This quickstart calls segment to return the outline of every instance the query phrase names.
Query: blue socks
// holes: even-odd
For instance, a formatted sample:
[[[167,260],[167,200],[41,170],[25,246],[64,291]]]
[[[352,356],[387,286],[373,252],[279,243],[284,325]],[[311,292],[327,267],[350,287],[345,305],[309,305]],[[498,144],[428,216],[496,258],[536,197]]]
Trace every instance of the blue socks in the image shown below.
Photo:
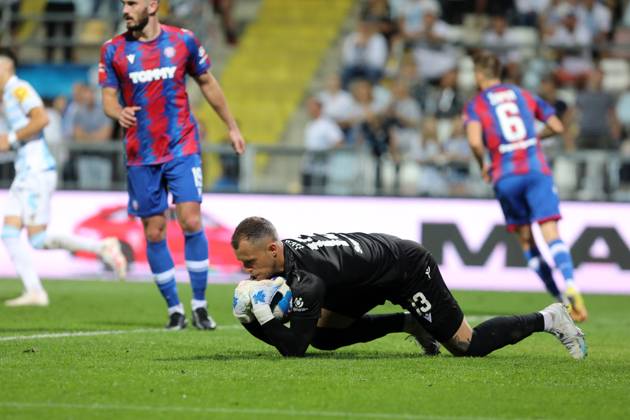
[[[537,247],[533,247],[526,251],[524,251],[524,255],[528,263],[528,266],[536,272],[543,282],[548,292],[559,301],[561,301],[561,294],[554,280],[551,268],[549,266],[540,253]]]
[[[191,233],[185,233],[185,251],[186,267],[189,273],[192,291],[193,291],[193,299],[192,304],[193,310],[199,307],[206,307],[206,301],[205,294],[208,278],[208,267],[209,263],[208,256],[208,241],[204,230]]]
[[[175,270],[173,261],[167,246],[166,239],[158,242],[151,242],[147,241],[147,258],[156,283],[162,295],[166,301],[169,309],[169,315],[175,312],[185,313],[184,312],[178,296],[175,278]]]
[[[562,274],[567,286],[571,286],[573,283],[573,262],[568,248],[561,239],[556,239],[548,244],[552,256],[556,266]]]

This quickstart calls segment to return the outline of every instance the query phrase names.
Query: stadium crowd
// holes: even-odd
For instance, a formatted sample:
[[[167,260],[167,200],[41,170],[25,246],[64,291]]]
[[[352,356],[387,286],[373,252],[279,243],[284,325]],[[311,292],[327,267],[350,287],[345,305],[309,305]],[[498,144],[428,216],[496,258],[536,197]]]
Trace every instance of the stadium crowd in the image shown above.
[[[551,103],[568,130],[561,137],[544,142],[547,155],[554,163],[557,184],[561,192],[577,192],[579,198],[596,199],[617,186],[611,183],[629,183],[628,162],[616,169],[618,174],[610,178],[605,153],[613,151],[628,159],[630,148],[630,48],[630,6],[627,2],[586,0],[492,1],[412,0],[366,0],[362,5],[356,28],[344,38],[339,58],[341,69],[339,75],[331,77],[323,90],[315,95],[322,104],[324,117],[336,123],[343,132],[345,145],[361,144],[368,147],[376,161],[375,191],[383,191],[383,173],[387,173],[396,193],[439,195],[474,195],[479,186],[478,175],[470,173],[470,154],[462,127],[462,108],[475,90],[471,56],[479,49],[488,49],[499,55],[504,67],[504,80],[532,90]],[[333,155],[328,163],[328,183],[346,175],[347,161],[336,166]],[[309,147],[322,151],[327,145],[313,147],[311,139]],[[578,152],[588,151],[588,157]]]

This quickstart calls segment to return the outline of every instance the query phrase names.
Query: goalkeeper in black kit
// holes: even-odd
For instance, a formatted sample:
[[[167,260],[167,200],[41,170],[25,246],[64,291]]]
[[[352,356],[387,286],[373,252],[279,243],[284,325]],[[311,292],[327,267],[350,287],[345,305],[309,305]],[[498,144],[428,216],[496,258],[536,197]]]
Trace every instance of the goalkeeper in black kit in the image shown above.
[[[557,337],[575,360],[586,357],[586,345],[582,331],[576,327],[563,304],[555,303],[538,312],[522,315],[494,317],[471,329],[457,302],[447,287],[431,254],[418,243],[384,234],[338,233],[303,235],[293,239],[280,240],[272,223],[262,217],[249,217],[239,224],[232,237],[232,245],[237,257],[252,280],[247,292],[251,302],[249,315],[234,312],[249,332],[259,339],[275,347],[284,356],[304,356],[309,345],[321,350],[332,350],[357,343],[371,341],[391,333],[406,332],[414,336],[427,355],[439,354],[440,343],[455,356],[482,357],[509,344],[515,344],[536,332],[548,332]],[[289,315],[290,328],[274,317],[269,306],[274,290],[269,280],[275,276],[283,276],[292,292],[292,311]],[[402,306],[406,311],[380,315],[367,315],[369,311],[386,301]]]

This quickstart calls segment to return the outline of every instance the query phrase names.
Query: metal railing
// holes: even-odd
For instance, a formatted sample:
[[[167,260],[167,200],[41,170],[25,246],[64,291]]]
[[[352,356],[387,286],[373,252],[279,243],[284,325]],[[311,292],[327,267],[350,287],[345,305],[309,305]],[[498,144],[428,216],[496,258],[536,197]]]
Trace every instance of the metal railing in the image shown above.
[[[448,196],[469,197],[493,197],[492,188],[481,180],[476,163],[440,161],[419,163],[407,158],[395,164],[388,154],[376,159],[365,147],[353,147],[313,153],[300,146],[262,145],[250,143],[245,154],[238,158],[237,171],[227,175],[231,188],[221,187],[216,179],[205,185],[205,191],[227,191],[245,193],[308,193],[338,195]],[[620,178],[621,168],[630,168],[630,157],[607,151],[579,151],[551,156],[556,182],[562,199],[622,201],[630,201],[630,181]],[[124,153],[120,140],[103,144],[78,144],[50,145],[58,161],[59,189],[126,190],[126,173]],[[314,158],[323,165],[317,171],[325,181],[310,188],[303,187],[304,161]],[[12,167],[13,153],[0,154],[0,187],[8,188],[14,175]],[[226,145],[204,144],[203,155],[220,163],[220,156],[234,156],[232,149]],[[84,162],[83,169],[78,168],[80,160]],[[82,178],[87,172],[92,180]],[[381,179],[377,182],[378,172]]]

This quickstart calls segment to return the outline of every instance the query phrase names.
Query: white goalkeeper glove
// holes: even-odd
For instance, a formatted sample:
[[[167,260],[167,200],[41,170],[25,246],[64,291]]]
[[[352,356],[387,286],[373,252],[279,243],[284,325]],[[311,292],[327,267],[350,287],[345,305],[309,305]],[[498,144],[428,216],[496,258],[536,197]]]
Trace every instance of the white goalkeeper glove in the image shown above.
[[[254,316],[258,321],[262,325],[268,322],[274,318],[270,305],[272,299],[278,289],[285,281],[283,278],[279,277],[274,280],[261,280],[250,283],[249,288],[249,295],[251,302],[251,310]]]
[[[234,293],[233,302],[233,314],[241,323],[245,324],[250,323],[254,320],[254,316],[252,312],[252,308],[249,291],[250,284],[255,282],[248,280],[242,280],[237,286]]]

